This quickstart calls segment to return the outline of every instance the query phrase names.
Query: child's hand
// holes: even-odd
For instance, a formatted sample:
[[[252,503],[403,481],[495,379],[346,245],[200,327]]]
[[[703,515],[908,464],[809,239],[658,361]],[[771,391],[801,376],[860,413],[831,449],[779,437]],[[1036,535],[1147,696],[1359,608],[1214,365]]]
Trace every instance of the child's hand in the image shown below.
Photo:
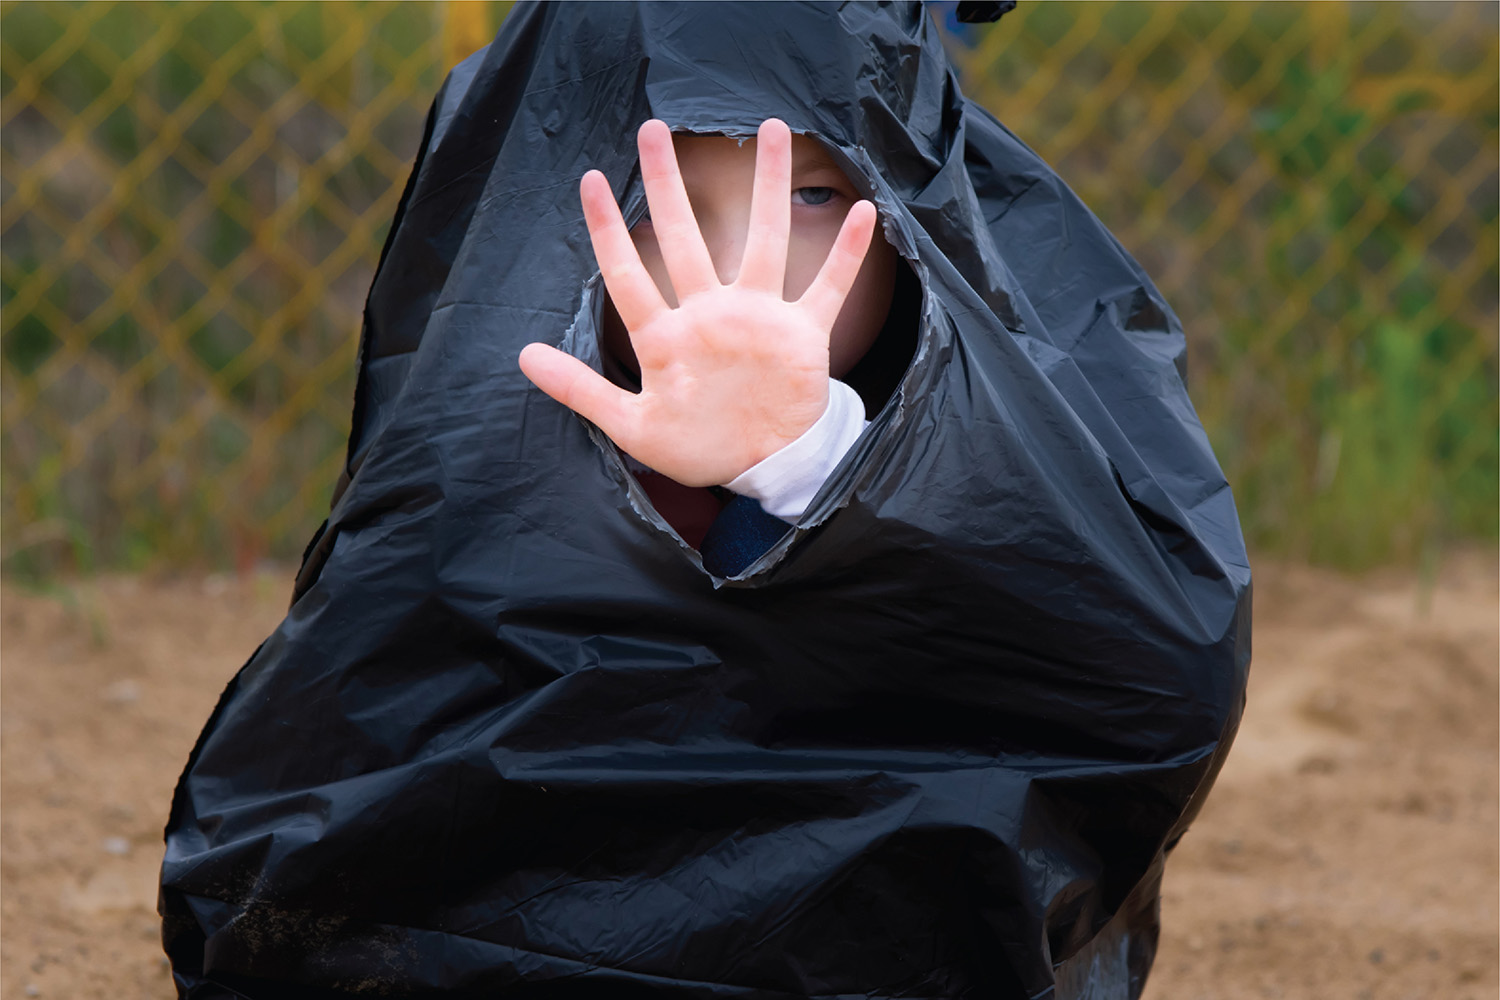
[[[618,388],[577,359],[546,345],[531,343],[520,354],[521,369],[544,392],[594,423],[636,460],[689,487],[724,484],[804,434],[827,408],[830,332],[860,268],[874,229],[876,210],[868,201],[858,201],[849,211],[831,251],[813,283],[795,303],[783,299],[790,221],[791,135],[785,123],[770,118],[759,128],[753,190],[744,254],[734,282],[721,284],[684,188],[667,125],[654,119],[641,127],[638,138],[642,176],[658,241],[678,304],[671,308],[643,265],[604,175],[592,170],[581,179],[584,214],[606,287],[628,332],[640,367],[642,390],[638,395]]]

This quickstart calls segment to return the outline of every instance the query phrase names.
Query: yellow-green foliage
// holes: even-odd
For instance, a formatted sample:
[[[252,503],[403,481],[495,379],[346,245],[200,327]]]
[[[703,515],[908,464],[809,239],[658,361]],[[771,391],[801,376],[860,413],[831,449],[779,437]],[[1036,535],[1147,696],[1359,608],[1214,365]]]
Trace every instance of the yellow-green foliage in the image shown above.
[[[441,75],[496,28],[508,4],[304,3],[92,4],[0,3],[0,550],[6,571],[44,576],[58,569],[158,563],[223,565],[296,555],[321,518],[344,455],[362,301]],[[967,91],[1046,157],[1146,266],[1181,317],[1189,339],[1192,395],[1228,474],[1253,545],[1352,567],[1413,558],[1454,538],[1497,535],[1497,25],[1494,5],[1025,3],[994,26],[956,28],[950,40]]]
[[[968,90],[1050,161],[1146,266],[1184,322],[1190,349],[1190,390],[1236,494],[1247,535],[1259,547],[1349,567],[1408,560],[1457,537],[1495,537],[1497,529],[1496,299],[1497,295],[1497,22],[1493,5],[1193,4],[1023,4],[1000,23],[955,45]]]

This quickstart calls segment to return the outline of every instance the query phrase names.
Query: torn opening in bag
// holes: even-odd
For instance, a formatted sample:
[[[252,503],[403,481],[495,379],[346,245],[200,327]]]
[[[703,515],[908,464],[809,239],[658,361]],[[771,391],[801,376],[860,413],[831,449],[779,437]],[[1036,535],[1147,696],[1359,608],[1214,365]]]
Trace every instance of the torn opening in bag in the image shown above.
[[[1138,997],[1155,951],[1161,867],[1201,805],[1238,725],[1249,658],[1250,576],[1232,498],[1185,392],[1179,321],[1139,266],[1039,157],[963,93],[919,5],[520,4],[494,43],[453,70],[438,96],[367,303],[348,463],[327,523],[308,549],[287,618],[230,683],[194,749],[173,799],[160,895],[164,940],[181,996],[849,997]],[[899,337],[865,397],[872,420],[791,530],[738,572],[714,574],[657,512],[609,439],[534,387],[516,365],[525,344],[552,343],[602,369],[599,273],[578,199],[579,177],[601,169],[633,222],[642,208],[632,135],[652,117],[688,133],[745,135],[770,116],[819,141],[871,198],[900,257]]]

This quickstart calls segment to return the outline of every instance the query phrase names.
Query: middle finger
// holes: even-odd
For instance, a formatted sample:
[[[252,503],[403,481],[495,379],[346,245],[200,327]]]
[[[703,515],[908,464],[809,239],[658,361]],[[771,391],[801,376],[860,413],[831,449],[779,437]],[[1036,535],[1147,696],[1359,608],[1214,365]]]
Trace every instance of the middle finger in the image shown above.
[[[717,273],[695,217],[677,164],[670,129],[662,122],[653,118],[641,126],[638,136],[642,179],[646,192],[659,247],[679,303],[689,295],[719,286]]]

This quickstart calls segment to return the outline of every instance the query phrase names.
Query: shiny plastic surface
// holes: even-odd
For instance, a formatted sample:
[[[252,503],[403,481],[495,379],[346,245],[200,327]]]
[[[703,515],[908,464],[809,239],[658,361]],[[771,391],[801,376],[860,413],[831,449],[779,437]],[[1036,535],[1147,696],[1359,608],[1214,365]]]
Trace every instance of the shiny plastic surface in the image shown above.
[[[518,4],[496,42],[455,69],[440,94],[368,302],[349,462],[326,527],[309,547],[289,615],[226,689],[186,767],[169,818],[161,897],[165,943],[182,997],[1124,998],[1137,996],[1155,949],[1160,868],[1212,781],[1239,719],[1249,658],[1249,572],[1231,496],[1183,388],[1180,326],[1142,270],[1045,164],[984,110],[963,99],[930,20],[917,6],[714,4]],[[533,387],[516,367],[519,348],[540,338],[597,364],[599,288],[576,188],[586,168],[603,169],[633,222],[644,207],[632,136],[653,115],[677,129],[748,136],[772,114],[825,142],[866,185],[919,287],[915,354],[898,387],[795,530],[734,579],[715,578],[655,512],[610,442]]]

